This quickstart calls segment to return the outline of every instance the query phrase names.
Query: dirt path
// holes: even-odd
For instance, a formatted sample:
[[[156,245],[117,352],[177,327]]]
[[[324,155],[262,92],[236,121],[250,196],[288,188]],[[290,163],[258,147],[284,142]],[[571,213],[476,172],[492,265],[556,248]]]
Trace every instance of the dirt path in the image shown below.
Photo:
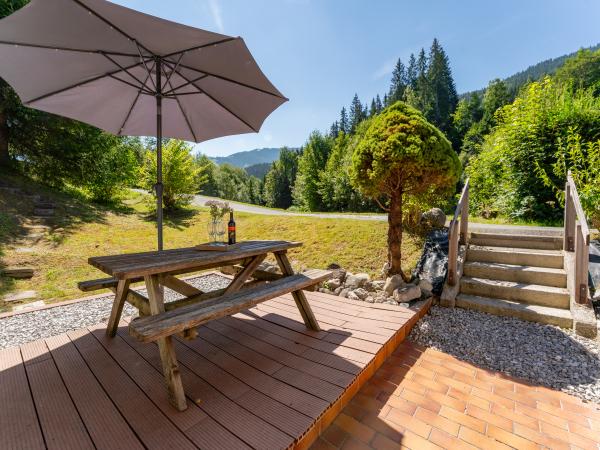
[[[269,208],[250,204],[228,201],[229,204],[233,206],[236,211],[258,214],[281,216],[291,216],[310,217],[328,219],[349,219],[360,220],[383,221],[387,220],[387,214],[363,214],[341,213],[301,213]],[[516,231],[534,234],[562,234],[562,227],[549,227],[533,226],[511,225],[485,224],[469,222],[469,228],[472,230],[483,231],[488,230],[496,232],[503,231],[507,232]],[[204,206],[205,202],[209,200],[223,200],[218,198],[201,195],[194,195],[193,204],[197,206]]]

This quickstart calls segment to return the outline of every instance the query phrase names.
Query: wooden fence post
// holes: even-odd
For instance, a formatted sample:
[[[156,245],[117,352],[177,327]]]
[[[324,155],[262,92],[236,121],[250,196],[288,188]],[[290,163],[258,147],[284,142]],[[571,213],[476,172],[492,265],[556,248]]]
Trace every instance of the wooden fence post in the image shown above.
[[[575,249],[575,231],[576,213],[573,201],[570,183],[568,179],[565,186],[565,201],[564,224],[564,236],[563,249],[572,253]]]

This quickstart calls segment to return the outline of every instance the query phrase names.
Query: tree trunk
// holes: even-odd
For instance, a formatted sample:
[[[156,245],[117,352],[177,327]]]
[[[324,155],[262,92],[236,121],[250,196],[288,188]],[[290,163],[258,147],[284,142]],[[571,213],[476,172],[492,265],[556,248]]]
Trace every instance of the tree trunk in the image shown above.
[[[402,224],[402,192],[398,192],[391,196],[388,217],[388,251],[389,275],[400,274],[405,282],[410,280],[402,271],[401,264]]]
[[[7,168],[10,164],[10,159],[8,151],[8,125],[7,120],[8,118],[6,112],[0,108],[0,167]]]

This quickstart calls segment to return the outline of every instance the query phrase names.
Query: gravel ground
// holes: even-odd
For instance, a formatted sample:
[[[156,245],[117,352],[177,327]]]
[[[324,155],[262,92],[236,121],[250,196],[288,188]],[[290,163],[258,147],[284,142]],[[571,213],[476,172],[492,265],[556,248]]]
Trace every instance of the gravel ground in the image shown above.
[[[79,302],[64,306],[59,306],[43,310],[24,313],[9,317],[0,320],[0,348],[10,347],[60,334],[72,330],[79,329],[107,321],[110,314],[114,295],[108,293],[105,297]],[[210,291],[226,287],[230,279],[214,274],[210,274],[188,280],[188,282],[203,291]],[[170,289],[165,289],[165,301],[172,301],[183,297]],[[123,314],[125,316],[137,316],[137,310],[126,302]],[[138,289],[143,294],[147,293],[145,289]]]
[[[458,308],[451,309],[434,306],[418,323],[411,332],[410,339],[422,345],[430,346],[463,360],[485,368],[499,371],[572,394],[584,400],[600,403],[600,343],[575,335],[573,332],[549,325],[544,325],[509,317],[502,317],[480,312]]]

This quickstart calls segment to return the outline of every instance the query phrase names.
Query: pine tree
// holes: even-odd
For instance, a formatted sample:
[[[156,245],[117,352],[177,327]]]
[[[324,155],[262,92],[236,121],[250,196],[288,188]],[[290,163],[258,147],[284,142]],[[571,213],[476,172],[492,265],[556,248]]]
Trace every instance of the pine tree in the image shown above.
[[[435,125],[448,136],[451,130],[452,121],[451,117],[456,108],[458,101],[458,97],[451,71],[448,58],[444,50],[436,38],[432,43],[429,55],[426,75],[427,83],[427,88],[430,94],[429,103],[426,110],[424,110],[429,121]],[[419,57],[419,70],[421,70],[421,61],[424,51]]]
[[[399,58],[393,71],[392,76],[391,84],[389,92],[389,101],[393,103],[400,100],[403,100],[407,84],[407,78],[406,69],[400,58]]]
[[[415,56],[411,53],[409,60],[409,64],[407,69],[406,74],[407,85],[414,89],[416,88],[417,80],[417,64]]]
[[[369,112],[369,117],[372,117],[378,113],[376,104],[375,99],[372,99]]]
[[[382,111],[383,107],[381,99],[379,95],[380,94],[377,94],[375,100],[376,108],[376,112],[379,113]]]
[[[340,122],[336,121],[331,125],[330,132],[330,136],[335,139],[338,135],[340,131],[339,124],[339,123]]]
[[[432,94],[428,76],[428,60],[424,49],[421,49],[417,58],[413,65],[414,75],[415,76],[414,87],[412,83],[407,90],[406,95],[406,101],[412,106],[420,110],[425,115],[428,120],[431,114],[432,108]]]
[[[383,105],[383,107],[385,107],[389,106],[389,99],[387,94],[384,94]]]
[[[348,134],[350,129],[349,125],[349,121],[346,109],[345,107],[342,107],[341,114],[340,112],[339,131],[346,133],[347,134]]]
[[[354,132],[359,123],[363,120],[365,114],[363,108],[363,107],[357,94],[355,94],[351,103],[349,117],[350,133]]]

